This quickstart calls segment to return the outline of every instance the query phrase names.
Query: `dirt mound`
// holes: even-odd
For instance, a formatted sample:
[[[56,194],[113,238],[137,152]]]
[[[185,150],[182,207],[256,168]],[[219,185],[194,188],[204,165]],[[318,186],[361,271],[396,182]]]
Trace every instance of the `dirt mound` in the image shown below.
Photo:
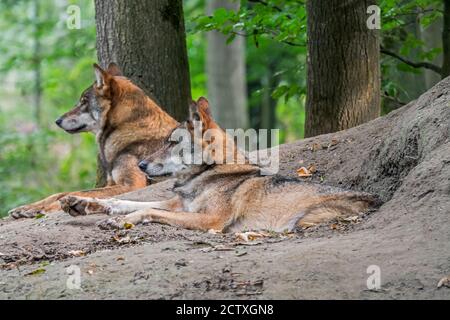
[[[314,165],[317,170],[310,179],[321,183],[378,194],[384,203],[379,210],[357,221],[335,221],[329,224],[288,235],[273,235],[247,243],[230,235],[214,235],[157,225],[140,226],[120,233],[100,230],[94,225],[105,217],[93,216],[76,219],[60,213],[39,219],[14,221],[7,219],[0,221],[0,298],[270,298],[423,298],[450,299],[450,288],[437,286],[440,279],[450,274],[450,79],[446,78],[414,102],[386,116],[349,130],[307,139],[281,146],[281,174],[295,177],[298,167]],[[160,199],[168,196],[171,180],[163,184],[123,196],[128,199],[144,194],[150,199]],[[66,283],[68,278],[67,267],[73,265],[81,269],[81,289],[69,289]],[[368,289],[367,282],[372,268],[379,268],[382,288],[375,290]]]

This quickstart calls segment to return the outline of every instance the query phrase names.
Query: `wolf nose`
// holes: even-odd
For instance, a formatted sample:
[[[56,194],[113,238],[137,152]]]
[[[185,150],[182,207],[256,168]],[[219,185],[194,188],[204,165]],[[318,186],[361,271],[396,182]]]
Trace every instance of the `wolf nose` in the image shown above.
[[[62,118],[59,118],[55,121],[56,125],[61,126],[62,120],[63,122]]]
[[[148,163],[147,161],[143,160],[144,161],[140,161],[138,165],[139,168],[143,171],[145,171],[147,169]]]

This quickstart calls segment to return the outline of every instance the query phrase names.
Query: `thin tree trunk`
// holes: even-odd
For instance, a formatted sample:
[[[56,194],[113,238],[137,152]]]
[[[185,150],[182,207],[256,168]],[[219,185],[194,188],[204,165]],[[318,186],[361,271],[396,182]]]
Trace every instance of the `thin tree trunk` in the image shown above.
[[[450,75],[450,0],[444,0],[443,29],[442,35],[443,53],[442,79]]]
[[[40,5],[38,0],[34,0],[33,6],[34,30],[34,40],[33,57],[34,79],[34,98],[33,96],[34,104],[34,116],[36,124],[39,128],[41,121],[41,99],[42,95],[41,66],[41,55],[40,30],[39,22],[40,12]]]
[[[270,129],[276,129],[276,112],[277,100],[273,99],[271,94],[273,89],[276,85],[274,81],[275,77],[274,75],[275,71],[275,66],[269,63],[266,73],[263,79],[263,91],[261,107],[261,128],[270,130],[268,131],[267,139],[268,147],[272,147],[272,136]]]
[[[188,105],[191,99],[190,83],[182,2],[181,0],[107,0],[109,1],[95,0],[97,39],[97,52],[100,63],[104,66],[111,62],[118,63],[125,75],[159,103],[161,107],[178,120],[184,120],[188,112]],[[97,186],[104,185],[104,175],[99,164],[97,170]]]
[[[366,11],[373,1],[365,0],[307,0],[307,6],[308,20],[307,24],[308,42],[308,73],[305,133],[307,137],[346,129],[366,122],[379,116],[380,112],[380,79],[379,56],[379,30],[369,30],[366,23],[369,16]]]
[[[247,99],[246,76],[245,59],[245,39],[241,37],[237,37],[229,44],[226,43],[227,36],[215,31],[210,31],[207,36],[207,78],[208,96],[214,117],[223,128],[248,128]],[[212,0],[207,2],[207,10],[208,14],[212,14],[216,9],[221,8],[236,10],[239,8],[239,1],[221,0]]]
[[[425,44],[426,49],[437,48],[442,47],[442,20],[443,19],[439,18],[427,27],[421,30],[421,37]],[[426,86],[427,90],[429,89],[441,80],[441,77],[435,72],[431,70],[426,69],[424,70]],[[442,59],[442,55],[439,55],[431,62],[436,65],[443,65]]]

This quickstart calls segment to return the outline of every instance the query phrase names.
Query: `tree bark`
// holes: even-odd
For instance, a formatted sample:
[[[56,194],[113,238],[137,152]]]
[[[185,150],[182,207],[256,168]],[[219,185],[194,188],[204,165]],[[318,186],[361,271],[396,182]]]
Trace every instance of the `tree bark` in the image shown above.
[[[219,124],[224,128],[248,128],[247,100],[246,76],[245,57],[245,39],[242,37],[236,37],[230,44],[226,44],[227,36],[215,31],[212,31],[207,34],[207,78],[208,96],[214,117]],[[227,0],[212,0],[207,2],[207,10],[208,14],[212,14],[217,8],[224,8],[234,10],[239,9],[239,2]]]
[[[307,24],[308,42],[308,71],[305,133],[306,137],[343,130],[366,122],[379,116],[380,112],[380,79],[379,56],[379,31],[369,29],[366,24],[368,18],[367,9],[374,2],[367,0],[307,0],[307,6],[308,20]]]
[[[189,71],[182,3],[182,0],[110,0],[106,1],[95,0],[97,39],[97,51],[98,59],[103,66],[115,61],[120,67],[125,75],[140,87],[166,111],[177,120],[184,120],[188,112],[188,104],[191,99]],[[100,186],[104,184],[101,166],[97,166],[97,185]]]
[[[125,75],[143,89],[148,94],[155,98],[167,112],[179,120],[183,120],[187,114],[187,108],[190,97],[190,88],[189,71],[182,4],[182,0],[130,0],[126,1],[118,0],[105,1],[95,0],[97,39],[97,49],[99,62],[105,67],[110,61],[118,63]]]

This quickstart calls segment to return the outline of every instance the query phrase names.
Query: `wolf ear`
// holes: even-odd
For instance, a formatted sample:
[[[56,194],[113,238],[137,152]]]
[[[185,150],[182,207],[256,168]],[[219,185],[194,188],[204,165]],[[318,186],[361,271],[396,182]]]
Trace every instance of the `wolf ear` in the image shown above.
[[[108,64],[107,71],[110,75],[115,76],[121,76],[123,75],[119,67],[116,63],[112,62]]]
[[[95,73],[96,80],[96,84],[98,88],[100,88],[104,86],[109,79],[109,76],[107,72],[101,68],[98,64],[94,63],[93,65]]]
[[[197,105],[200,112],[201,113],[206,117],[212,118],[212,115],[209,107],[209,103],[207,99],[204,97],[200,97],[197,101]]]
[[[199,121],[203,123],[203,128],[204,130],[208,129],[212,125],[213,121],[210,109],[209,108],[209,104],[206,98],[202,97],[197,100],[197,102],[193,101],[190,105],[190,120],[193,121]]]

